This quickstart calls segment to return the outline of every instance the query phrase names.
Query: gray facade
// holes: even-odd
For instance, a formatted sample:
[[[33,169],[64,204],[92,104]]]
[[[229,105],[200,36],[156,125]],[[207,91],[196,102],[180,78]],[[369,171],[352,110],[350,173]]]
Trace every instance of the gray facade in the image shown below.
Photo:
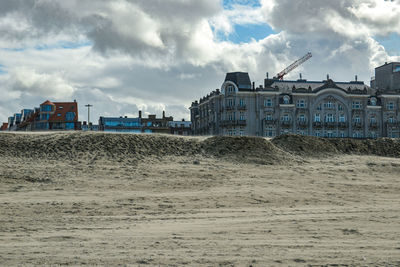
[[[235,80],[231,77],[249,75],[246,73],[228,73],[221,88],[193,103],[190,108],[192,125],[192,130],[195,135],[240,135],[273,137],[281,134],[288,133],[326,137],[348,137],[361,138],[400,137],[399,119],[400,94],[378,91],[358,81],[348,82],[335,82],[329,79],[322,81],[308,81],[304,80],[286,81],[266,79],[264,85],[256,88],[250,84],[250,79],[239,78]],[[247,81],[245,86],[237,84],[236,80]]]
[[[375,69],[375,76],[372,80],[371,83],[371,87],[379,91],[386,92],[390,91],[400,93],[400,62],[393,62],[391,63],[386,63],[383,65]]]

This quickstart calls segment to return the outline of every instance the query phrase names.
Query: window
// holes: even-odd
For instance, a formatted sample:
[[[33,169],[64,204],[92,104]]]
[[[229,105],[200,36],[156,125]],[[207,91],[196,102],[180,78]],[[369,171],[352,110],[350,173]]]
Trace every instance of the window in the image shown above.
[[[66,120],[69,121],[73,121],[75,118],[75,113],[73,112],[67,112],[66,115]]]
[[[74,130],[75,126],[74,123],[66,123],[66,129],[69,130]]]
[[[394,71],[392,72],[400,72],[400,65],[396,65],[394,68]]]
[[[244,112],[240,112],[240,120],[242,121],[246,120],[246,117]]]
[[[228,115],[228,119],[229,121],[233,121],[234,119],[234,114],[233,113],[229,113]]]
[[[52,111],[52,105],[42,105],[41,107],[41,111],[48,112]]]
[[[342,130],[339,134],[339,136],[343,138],[346,137],[345,134],[344,130],[343,132]]]
[[[303,99],[299,99],[301,100],[297,100],[297,107],[300,108],[305,108],[306,106],[306,101]]]
[[[282,121],[290,121],[290,116],[287,114],[286,114],[282,117]]]
[[[317,110],[322,110],[322,105],[320,103],[317,107]]]
[[[394,110],[394,102],[388,102],[387,105],[387,110]]]
[[[316,137],[320,137],[321,135],[320,131],[316,131],[315,134]]]
[[[370,123],[372,124],[376,123],[376,117],[375,116],[371,116],[370,119]]]
[[[315,122],[321,122],[321,119],[320,114],[315,114],[314,119]]]
[[[326,109],[332,109],[334,105],[333,105],[332,101],[329,101],[325,103],[324,106]]]
[[[240,99],[239,104],[242,108],[243,107],[245,106],[245,102],[244,99]]]
[[[228,93],[232,93],[236,90],[234,90],[234,86],[232,85],[228,85],[227,89]]]
[[[344,114],[340,114],[339,117],[339,122],[345,122],[346,120],[345,115]]]
[[[227,99],[227,106],[230,107],[234,106],[234,100],[230,98],[231,99]]]
[[[59,106],[59,109],[63,109],[63,106]]]
[[[283,99],[283,103],[285,104],[289,104],[290,102],[290,97],[288,96],[284,96]]]
[[[267,114],[266,117],[267,122],[268,121],[272,121],[273,119],[272,114]]]
[[[41,114],[40,116],[40,120],[49,120],[50,114]]]
[[[305,122],[306,120],[305,116],[306,115],[303,114],[299,115],[298,120],[301,122]]]
[[[61,117],[61,113],[57,113],[57,117]]]
[[[338,104],[338,110],[341,111],[343,110],[343,106],[340,104]]]
[[[271,98],[268,98],[264,100],[264,106],[267,107],[272,107],[273,106],[273,102]]]
[[[395,123],[396,122],[394,116],[393,118],[392,116],[388,118],[388,122],[391,123]]]
[[[372,97],[370,100],[371,107],[372,106],[376,106],[377,100],[375,97]]]
[[[335,120],[334,116],[332,115],[334,114],[327,114],[325,117],[325,122],[334,122]]]
[[[361,109],[361,102],[359,101],[353,101],[352,104],[352,108],[355,109]]]
[[[361,118],[359,116],[355,116],[357,117],[354,117],[354,122],[357,123],[361,123]]]

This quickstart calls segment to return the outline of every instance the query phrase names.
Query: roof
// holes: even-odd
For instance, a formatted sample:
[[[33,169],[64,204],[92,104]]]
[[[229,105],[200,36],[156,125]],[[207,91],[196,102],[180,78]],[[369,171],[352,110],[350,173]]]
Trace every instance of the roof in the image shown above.
[[[56,105],[54,103],[48,100],[47,100],[40,105]]]
[[[335,82],[330,79],[325,81],[315,81],[299,80],[295,81],[291,80],[269,80],[270,84],[270,88],[275,88],[282,92],[286,91],[290,91],[294,89],[301,89],[303,88],[314,92],[329,88],[334,88],[343,90],[347,92],[364,90],[367,89],[368,93],[372,93],[373,89],[365,84],[361,81],[341,82]]]
[[[127,121],[137,122],[141,120],[142,119],[138,117],[136,118],[119,117],[100,117],[100,120],[105,121],[125,121],[129,122]]]
[[[251,83],[250,78],[248,73],[244,72],[234,72],[230,73],[227,73],[226,75],[225,82],[228,81],[230,81],[236,84],[240,91],[242,89],[247,90],[251,89]]]

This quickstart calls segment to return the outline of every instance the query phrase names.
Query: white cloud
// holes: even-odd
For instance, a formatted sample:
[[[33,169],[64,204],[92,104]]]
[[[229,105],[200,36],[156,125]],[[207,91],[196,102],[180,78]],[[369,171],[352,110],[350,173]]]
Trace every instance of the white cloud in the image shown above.
[[[399,33],[400,1],[360,0],[329,1],[325,0],[260,0],[260,6],[249,0],[236,0],[227,11],[222,8],[221,1],[209,0],[119,0],[112,1],[98,0],[17,0],[0,2],[0,63],[8,73],[0,75],[0,92],[7,99],[16,101],[1,101],[2,109],[0,114],[3,120],[5,112],[13,113],[24,107],[33,107],[48,98],[66,101],[76,98],[81,106],[80,119],[85,120],[84,103],[94,104],[92,116],[136,114],[139,108],[145,112],[161,114],[162,109],[178,118],[188,118],[187,108],[190,103],[221,85],[226,71],[247,71],[257,84],[262,84],[266,71],[272,76],[296,59],[309,51],[313,52],[314,57],[287,77],[297,79],[299,71],[308,79],[324,79],[327,72],[336,80],[350,80],[357,74],[366,81],[373,75],[373,68],[387,61],[399,59],[388,55],[383,47],[373,37],[379,34],[385,35],[395,32]],[[268,24],[277,32],[261,40],[238,44],[219,40],[218,33],[232,34],[237,25]],[[63,49],[62,43],[86,43],[86,46]],[[46,49],[35,49],[39,46]]]

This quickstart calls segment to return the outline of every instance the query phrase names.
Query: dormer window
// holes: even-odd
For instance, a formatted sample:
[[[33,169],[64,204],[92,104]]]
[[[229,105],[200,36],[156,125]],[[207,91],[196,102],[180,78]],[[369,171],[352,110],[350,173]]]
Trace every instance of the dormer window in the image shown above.
[[[377,102],[377,99],[374,97],[373,96],[370,100],[371,107],[372,106],[376,106]]]
[[[228,85],[227,90],[228,93],[232,93],[236,90],[234,90],[234,86],[232,85]]]
[[[283,103],[285,104],[289,104],[290,102],[290,97],[288,96],[284,96],[283,99]]]

